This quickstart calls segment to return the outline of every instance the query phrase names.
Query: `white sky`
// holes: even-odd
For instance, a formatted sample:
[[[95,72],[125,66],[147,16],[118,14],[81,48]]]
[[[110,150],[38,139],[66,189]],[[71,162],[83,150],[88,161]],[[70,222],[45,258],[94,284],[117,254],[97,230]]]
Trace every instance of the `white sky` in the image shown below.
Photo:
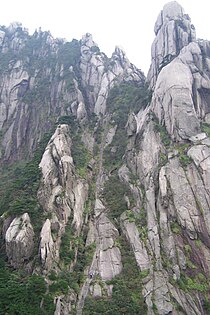
[[[157,17],[164,4],[168,2],[167,0],[102,0],[34,0],[6,0],[1,2],[0,19],[0,25],[8,26],[12,22],[16,21],[20,22],[32,33],[41,26],[43,31],[50,31],[53,36],[65,38],[70,41],[74,38],[81,39],[82,35],[88,32],[92,34],[95,41],[99,46],[99,48],[110,57],[116,45],[122,47],[125,51],[130,61],[140,68],[147,74],[150,62],[150,50],[154,35],[153,28]],[[210,39],[210,21],[209,16],[210,4],[209,0],[201,0],[197,1],[191,0],[182,0],[178,1],[189,15],[196,28],[198,38]]]

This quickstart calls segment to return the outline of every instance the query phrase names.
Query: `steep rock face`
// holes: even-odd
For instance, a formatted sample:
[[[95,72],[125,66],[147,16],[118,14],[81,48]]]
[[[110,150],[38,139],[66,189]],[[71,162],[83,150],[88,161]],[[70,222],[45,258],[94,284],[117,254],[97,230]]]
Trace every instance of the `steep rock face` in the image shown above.
[[[130,222],[129,220],[124,213],[122,216],[121,220],[123,221],[123,224],[125,231],[126,236],[128,240],[132,247],[136,260],[137,263],[141,271],[146,270],[148,270],[150,266],[150,263],[148,255],[145,244],[144,243],[140,238],[138,229],[135,223],[136,222]]]
[[[48,270],[50,270],[51,269],[53,264],[53,260],[55,260],[55,250],[54,243],[52,238],[51,229],[51,222],[48,218],[43,225],[40,235],[40,256],[42,265]]]
[[[110,60],[102,53],[100,55],[98,46],[93,42],[91,34],[86,34],[83,38],[81,44],[81,61],[80,68],[82,72],[82,79],[83,85],[86,89],[90,108],[93,108],[94,113],[99,114],[105,114],[106,108],[106,101],[110,88],[113,87],[115,81],[123,78],[126,81],[132,81],[143,82],[143,77],[142,72],[138,70],[135,66],[130,63],[125,54],[121,49],[117,47]],[[94,50],[97,53],[93,54]]]
[[[25,212],[23,215],[14,219],[11,223],[6,231],[5,239],[6,245],[6,251],[8,259],[10,263],[13,267],[17,269],[23,267],[24,263],[27,262],[32,255],[34,248],[34,233],[33,228],[31,224],[29,215]]]
[[[117,47],[111,59],[99,51],[90,34],[86,34],[80,42],[74,40],[70,43],[55,39],[47,32],[37,31],[31,36],[19,25],[12,25],[2,31],[2,43],[0,49],[1,59],[9,60],[1,65],[1,79],[0,92],[1,96],[0,111],[0,127],[2,131],[1,148],[1,158],[7,161],[20,159],[24,157],[24,147],[28,147],[30,156],[45,132],[49,131],[58,117],[73,114],[80,121],[87,119],[87,114],[93,112],[97,114],[105,112],[108,93],[115,80],[127,80],[144,81],[144,74],[130,63],[123,52]]]
[[[95,233],[96,251],[98,259],[97,262],[97,269],[93,272],[100,275],[102,280],[110,280],[121,272],[122,270],[121,254],[119,248],[115,244],[115,240],[119,237],[119,233],[114,224],[110,221],[105,213],[106,209],[100,200],[96,199],[95,212],[96,217],[95,228],[96,229]]]
[[[168,132],[174,139],[174,140],[189,139],[197,134],[201,133],[200,124],[200,119],[204,120],[208,119],[209,109],[206,101],[202,101],[203,90],[208,96],[209,86],[209,79],[208,75],[209,69],[205,66],[207,57],[203,56],[198,43],[191,43],[182,49],[178,57],[177,57],[169,64],[163,68],[158,77],[153,96],[152,107],[153,105],[153,110],[161,123],[165,125]]]
[[[1,145],[2,161],[9,162],[20,159],[23,155],[30,156],[35,148],[40,145],[43,134],[47,131],[52,132],[51,128],[56,121],[60,122],[47,145],[39,165],[41,172],[41,181],[37,196],[38,207],[43,211],[39,219],[42,223],[35,222],[39,227],[39,237],[35,236],[38,246],[38,250],[35,256],[40,263],[35,268],[35,273],[44,274],[50,286],[52,281],[48,276],[54,272],[57,278],[62,273],[74,272],[76,267],[78,281],[84,272],[86,279],[80,288],[80,293],[77,300],[75,291],[69,282],[64,295],[56,291],[55,298],[55,314],[65,314],[76,308],[81,313],[86,298],[91,291],[94,296],[100,291],[102,296],[111,296],[113,286],[105,283],[121,273],[122,261],[120,248],[116,243],[119,237],[119,231],[107,215],[108,208],[98,201],[98,195],[103,189],[106,177],[103,165],[103,152],[106,146],[110,146],[116,134],[119,125],[109,126],[109,118],[103,123],[96,115],[106,115],[106,103],[110,89],[118,82],[139,86],[144,85],[144,74],[130,63],[121,49],[117,48],[110,59],[99,51],[90,34],[86,34],[80,42],[74,41],[67,43],[53,39],[49,33],[39,31],[30,37],[20,25],[13,25],[8,28],[4,28],[2,35],[1,55],[6,59],[8,52],[12,52],[13,59],[9,66],[2,64],[1,75],[1,126],[2,130]],[[89,274],[99,277],[100,282],[92,284]],[[78,270],[77,264],[82,255],[85,255],[83,266]],[[94,150],[99,150],[99,157],[93,155]],[[8,249],[7,253],[9,260],[11,255]],[[96,191],[92,191],[95,184],[97,187]],[[86,225],[91,226],[88,233]],[[13,265],[16,268],[20,268],[19,264]],[[88,252],[91,251],[91,261]]]
[[[195,41],[195,29],[191,22],[189,15],[185,14],[183,9],[175,0],[166,4],[157,19],[154,30],[156,35],[156,37],[152,45],[151,51],[152,61],[150,69],[148,75],[148,79],[152,88],[154,88],[158,75],[161,69],[177,56],[182,48],[190,43],[190,42]]]
[[[201,169],[201,176],[205,186],[206,191],[209,193],[210,191],[209,175],[209,171],[210,163],[209,165],[210,160],[209,159],[210,155],[210,151],[208,146],[204,145],[196,145],[198,146],[193,146],[189,151],[188,153],[189,155],[193,160],[196,166]]]
[[[209,43],[202,45],[203,41],[195,41],[188,17],[185,32],[177,32],[175,37],[173,27],[182,21],[182,27],[186,18],[181,7],[174,1],[165,6],[155,26],[157,36],[152,47],[152,63],[148,77],[151,86],[154,90],[150,108],[135,116],[137,123],[137,135],[133,134],[134,139],[129,141],[139,144],[128,153],[127,162],[132,171],[137,172],[145,192],[144,206],[147,214],[147,229],[146,244],[149,260],[154,258],[154,262],[150,264],[150,278],[145,279],[144,291],[149,314],[153,314],[155,303],[158,314],[177,313],[170,295],[187,314],[206,314],[205,309],[197,291],[191,292],[189,288],[190,278],[198,270],[203,274],[209,275],[208,262],[208,255],[205,249],[209,247],[209,195],[207,175],[208,171],[208,150],[205,145],[208,141],[206,133],[202,133],[201,127],[206,131],[209,130],[202,125],[208,118],[208,97],[203,98],[203,90],[208,96],[209,82],[209,70],[208,66],[209,54],[202,48]],[[158,44],[161,49],[169,44],[172,53],[158,52]],[[169,23],[173,26],[167,36],[163,27],[169,27]],[[202,240],[201,248],[196,248],[197,239]],[[161,64],[167,54],[171,55],[165,64]],[[178,286],[183,279],[187,283],[183,286]],[[196,276],[194,289],[199,282]],[[168,44],[164,47],[162,39]],[[153,63],[156,57],[157,63]],[[156,73],[151,69],[157,69]],[[172,40],[168,40],[171,35]]]
[[[72,224],[75,230],[77,237],[80,233],[83,221],[84,204],[87,197],[87,183],[83,180],[79,179],[75,173],[75,169],[71,153],[71,139],[69,133],[68,125],[58,125],[58,126],[55,132],[47,146],[40,163],[43,179],[38,194],[39,201],[45,212],[51,216],[51,219],[46,220],[42,228],[40,236],[40,253],[41,259],[44,269],[48,270],[52,269],[53,263],[59,262],[59,250],[62,236],[65,230],[65,227],[72,215]],[[52,234],[54,231],[54,238],[52,238]]]
[[[210,161],[209,91],[210,85],[210,47],[208,41],[196,41],[194,27],[178,2],[171,2],[162,9],[155,26],[156,37],[152,49],[152,63],[147,80],[153,90],[152,99],[146,87],[143,74],[128,61],[123,51],[117,47],[110,60],[101,52],[89,34],[85,34],[80,43],[72,41],[70,51],[68,45],[52,39],[49,34],[38,33],[33,36],[41,41],[40,58],[46,55],[51,58],[41,71],[38,65],[31,72],[26,66],[27,59],[15,60],[20,71],[15,82],[14,63],[10,65],[10,76],[1,75],[10,87],[3,87],[4,102],[1,107],[3,138],[2,146],[4,159],[11,160],[11,151],[18,158],[24,144],[29,145],[26,140],[22,141],[25,119],[19,136],[21,141],[14,137],[13,125],[18,127],[22,117],[16,108],[24,103],[25,113],[30,113],[35,120],[26,132],[27,137],[31,132],[33,145],[28,147],[29,154],[43,132],[57,120],[56,127],[42,155],[40,163],[41,178],[36,199],[42,211],[38,231],[35,236],[28,215],[16,216],[2,214],[1,219],[5,221],[1,232],[5,237],[6,251],[10,264],[17,269],[27,266],[27,259],[38,258],[33,271],[44,276],[49,291],[54,301],[53,313],[57,315],[72,314],[91,315],[95,313],[119,314],[206,315],[209,309],[210,223],[209,183]],[[14,25],[0,33],[2,54],[11,48],[18,53],[27,43],[26,38],[18,39],[18,27]],[[38,82],[40,75],[46,80],[51,79],[47,90],[51,94],[42,107],[38,96],[41,91]],[[31,109],[25,96],[29,92],[35,91]],[[36,254],[32,258],[33,238],[40,244]],[[65,50],[71,62],[62,57]],[[18,83],[23,74],[24,82]],[[45,301],[40,307],[45,310]],[[21,255],[16,255],[19,247]],[[37,54],[35,45],[32,50]],[[16,168],[16,175],[21,172]]]

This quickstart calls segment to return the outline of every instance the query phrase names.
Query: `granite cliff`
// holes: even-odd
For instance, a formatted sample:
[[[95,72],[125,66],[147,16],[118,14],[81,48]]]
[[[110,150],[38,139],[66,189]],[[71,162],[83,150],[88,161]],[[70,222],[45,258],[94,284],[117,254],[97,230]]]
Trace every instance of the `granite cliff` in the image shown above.
[[[0,306],[3,314],[53,314],[57,315],[80,314],[106,314],[191,315],[210,314],[209,285],[210,259],[210,42],[196,39],[196,32],[190,18],[175,0],[164,6],[155,23],[155,39],[152,45],[150,70],[147,77],[129,61],[122,49],[116,48],[110,59],[102,53],[90,34],[86,34],[80,41],[74,40],[70,42],[52,38],[49,32],[36,32],[31,36],[19,23],[0,28],[0,76],[1,180],[0,189],[1,233]],[[33,303],[28,301],[33,296]]]

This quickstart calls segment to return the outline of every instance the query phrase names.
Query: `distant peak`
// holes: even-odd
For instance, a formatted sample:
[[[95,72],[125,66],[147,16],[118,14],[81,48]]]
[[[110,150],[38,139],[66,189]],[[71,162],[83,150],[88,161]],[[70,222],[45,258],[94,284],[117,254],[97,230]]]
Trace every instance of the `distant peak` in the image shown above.
[[[114,53],[120,55],[124,55],[125,56],[126,55],[124,49],[123,48],[119,46],[115,46],[115,50]]]
[[[18,28],[19,27],[23,28],[22,27],[22,23],[16,21],[11,23],[10,24],[8,28],[9,30],[13,30]]]
[[[84,40],[90,40],[91,39],[92,41],[92,34],[88,33],[87,33],[82,36],[82,40],[86,41]]]
[[[129,63],[129,61],[127,57],[125,52],[122,47],[118,46],[116,46],[115,49],[114,54],[113,52],[112,57],[116,57],[114,58],[118,57],[116,58],[122,61],[120,62],[127,61],[125,62]]]
[[[82,40],[81,41],[82,45],[84,45],[90,48],[94,46],[95,46],[99,47],[98,46],[94,41],[92,35],[93,34],[87,33],[86,34],[82,36]]]

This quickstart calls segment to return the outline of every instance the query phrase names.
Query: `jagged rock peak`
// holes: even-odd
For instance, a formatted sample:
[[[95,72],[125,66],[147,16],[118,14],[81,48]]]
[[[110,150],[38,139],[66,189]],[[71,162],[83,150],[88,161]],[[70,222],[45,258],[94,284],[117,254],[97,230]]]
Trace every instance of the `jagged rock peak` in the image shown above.
[[[196,40],[195,28],[190,19],[189,15],[184,13],[184,9],[175,0],[166,4],[163,9],[158,16],[154,29],[156,36],[152,45],[151,52],[151,64],[150,69],[148,75],[148,80],[152,89],[156,82],[157,77],[163,67],[166,65],[177,56],[182,48],[192,42]]]
[[[117,60],[118,60],[123,64],[121,65],[126,64],[130,65],[130,62],[127,57],[125,52],[121,47],[117,46],[116,45],[115,50],[112,55],[112,59]]]
[[[112,53],[120,56],[122,56],[122,58],[125,58],[126,56],[126,54],[122,47],[118,46],[116,46],[115,49],[114,53]]]
[[[164,23],[169,21],[172,20],[182,19],[184,15],[184,11],[182,7],[175,1],[171,1],[165,5],[158,16],[157,20],[155,24],[154,31],[156,35],[161,27]],[[190,18],[187,16],[186,16],[186,17]]]
[[[93,40],[92,34],[88,33],[86,33],[86,34],[82,36],[81,44],[86,46],[90,48],[94,46],[95,46],[99,47],[98,46]]]

